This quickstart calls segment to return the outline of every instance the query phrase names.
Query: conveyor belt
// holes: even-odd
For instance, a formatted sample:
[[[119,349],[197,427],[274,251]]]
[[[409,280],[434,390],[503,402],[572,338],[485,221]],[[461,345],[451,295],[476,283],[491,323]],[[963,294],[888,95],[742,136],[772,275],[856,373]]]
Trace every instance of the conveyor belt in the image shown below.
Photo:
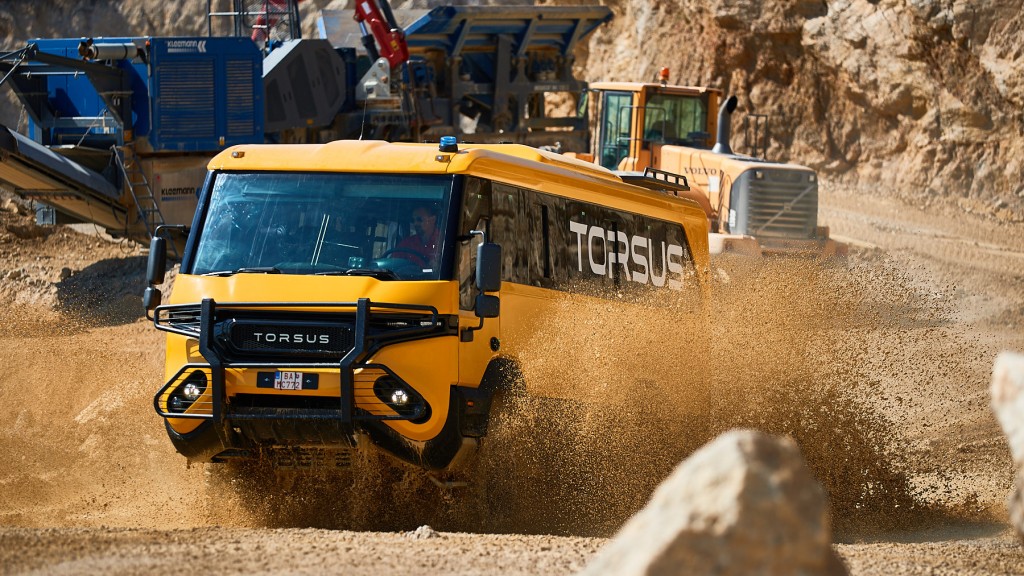
[[[56,153],[0,124],[0,182],[13,188],[17,194],[49,204],[59,211],[88,222],[92,222],[109,229],[124,229],[127,208],[121,204],[119,190],[100,174]]]

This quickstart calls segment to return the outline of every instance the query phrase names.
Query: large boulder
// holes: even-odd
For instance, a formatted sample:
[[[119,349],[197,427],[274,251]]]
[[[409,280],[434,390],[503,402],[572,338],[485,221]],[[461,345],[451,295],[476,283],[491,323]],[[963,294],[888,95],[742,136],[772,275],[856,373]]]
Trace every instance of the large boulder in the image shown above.
[[[615,537],[585,569],[581,575],[717,575],[846,574],[846,570],[831,546],[831,527],[824,492],[809,472],[794,441],[787,438],[779,438],[748,430],[734,430],[722,435],[687,458],[657,489],[646,507],[629,520]]]
[[[1007,437],[1016,470],[1015,484],[1009,498],[1009,508],[1010,520],[1023,544],[1024,542],[1024,355],[1010,352],[1003,352],[997,358],[994,366],[991,392],[993,409]]]

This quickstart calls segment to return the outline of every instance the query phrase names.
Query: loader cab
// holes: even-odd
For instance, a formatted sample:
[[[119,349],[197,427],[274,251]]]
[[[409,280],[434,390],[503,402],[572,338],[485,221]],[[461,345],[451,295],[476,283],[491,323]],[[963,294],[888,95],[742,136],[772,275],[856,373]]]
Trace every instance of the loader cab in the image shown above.
[[[753,138],[747,133],[746,144],[754,148],[755,156],[735,153],[730,146],[730,119],[738,100],[724,98],[722,91],[713,88],[673,85],[667,84],[668,70],[663,68],[661,83],[605,82],[591,84],[590,127],[595,137],[591,151],[593,161],[608,169],[628,173],[641,173],[648,168],[685,176],[689,190],[679,194],[698,203],[708,216],[710,230],[718,237],[717,251],[728,249],[721,235],[731,235],[730,243],[743,253],[778,254],[808,253],[828,257],[845,254],[845,247],[829,239],[827,227],[818,226],[818,186],[816,173],[809,167],[767,161],[767,115],[748,113],[747,120],[752,120]]]
[[[713,113],[721,96],[718,90],[699,87],[671,86],[654,83],[609,82],[590,85],[596,104],[591,121],[597,124],[594,157],[601,166],[613,170],[636,171],[649,167],[659,168],[658,152],[663,145],[684,146],[701,149],[710,149],[714,143],[716,130]]]

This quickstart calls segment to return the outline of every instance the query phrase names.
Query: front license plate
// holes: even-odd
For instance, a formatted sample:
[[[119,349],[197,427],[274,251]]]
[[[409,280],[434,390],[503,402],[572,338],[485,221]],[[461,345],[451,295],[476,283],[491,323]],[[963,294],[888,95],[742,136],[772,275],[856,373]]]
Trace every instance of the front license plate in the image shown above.
[[[302,390],[303,386],[303,375],[301,372],[281,371],[275,372],[274,385],[274,389],[289,390]]]
[[[257,387],[260,388],[286,390],[317,390],[319,386],[319,374],[287,371],[262,371],[257,373]]]

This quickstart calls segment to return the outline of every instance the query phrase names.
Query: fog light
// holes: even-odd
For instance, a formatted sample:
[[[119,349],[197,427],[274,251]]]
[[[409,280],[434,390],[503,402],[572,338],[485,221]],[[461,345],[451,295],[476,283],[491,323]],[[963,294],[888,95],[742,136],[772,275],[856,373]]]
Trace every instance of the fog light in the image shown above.
[[[208,382],[206,374],[200,370],[195,370],[176,388],[172,391],[167,399],[167,410],[172,413],[183,413],[190,409],[200,398],[206,391]]]
[[[171,396],[169,403],[169,408],[171,412],[184,412],[188,408],[188,404],[181,398],[176,396]]]
[[[409,401],[409,396],[406,391],[401,389],[397,389],[391,393],[391,404],[399,406],[405,406]]]
[[[406,419],[415,424],[424,423],[430,416],[429,406],[416,390],[392,374],[385,374],[375,381],[373,387],[374,396],[380,402],[379,415],[384,418],[391,419]]]
[[[189,382],[184,386],[183,391],[183,396],[188,400],[193,402],[199,398],[202,393],[202,391],[199,386],[192,382]]]

